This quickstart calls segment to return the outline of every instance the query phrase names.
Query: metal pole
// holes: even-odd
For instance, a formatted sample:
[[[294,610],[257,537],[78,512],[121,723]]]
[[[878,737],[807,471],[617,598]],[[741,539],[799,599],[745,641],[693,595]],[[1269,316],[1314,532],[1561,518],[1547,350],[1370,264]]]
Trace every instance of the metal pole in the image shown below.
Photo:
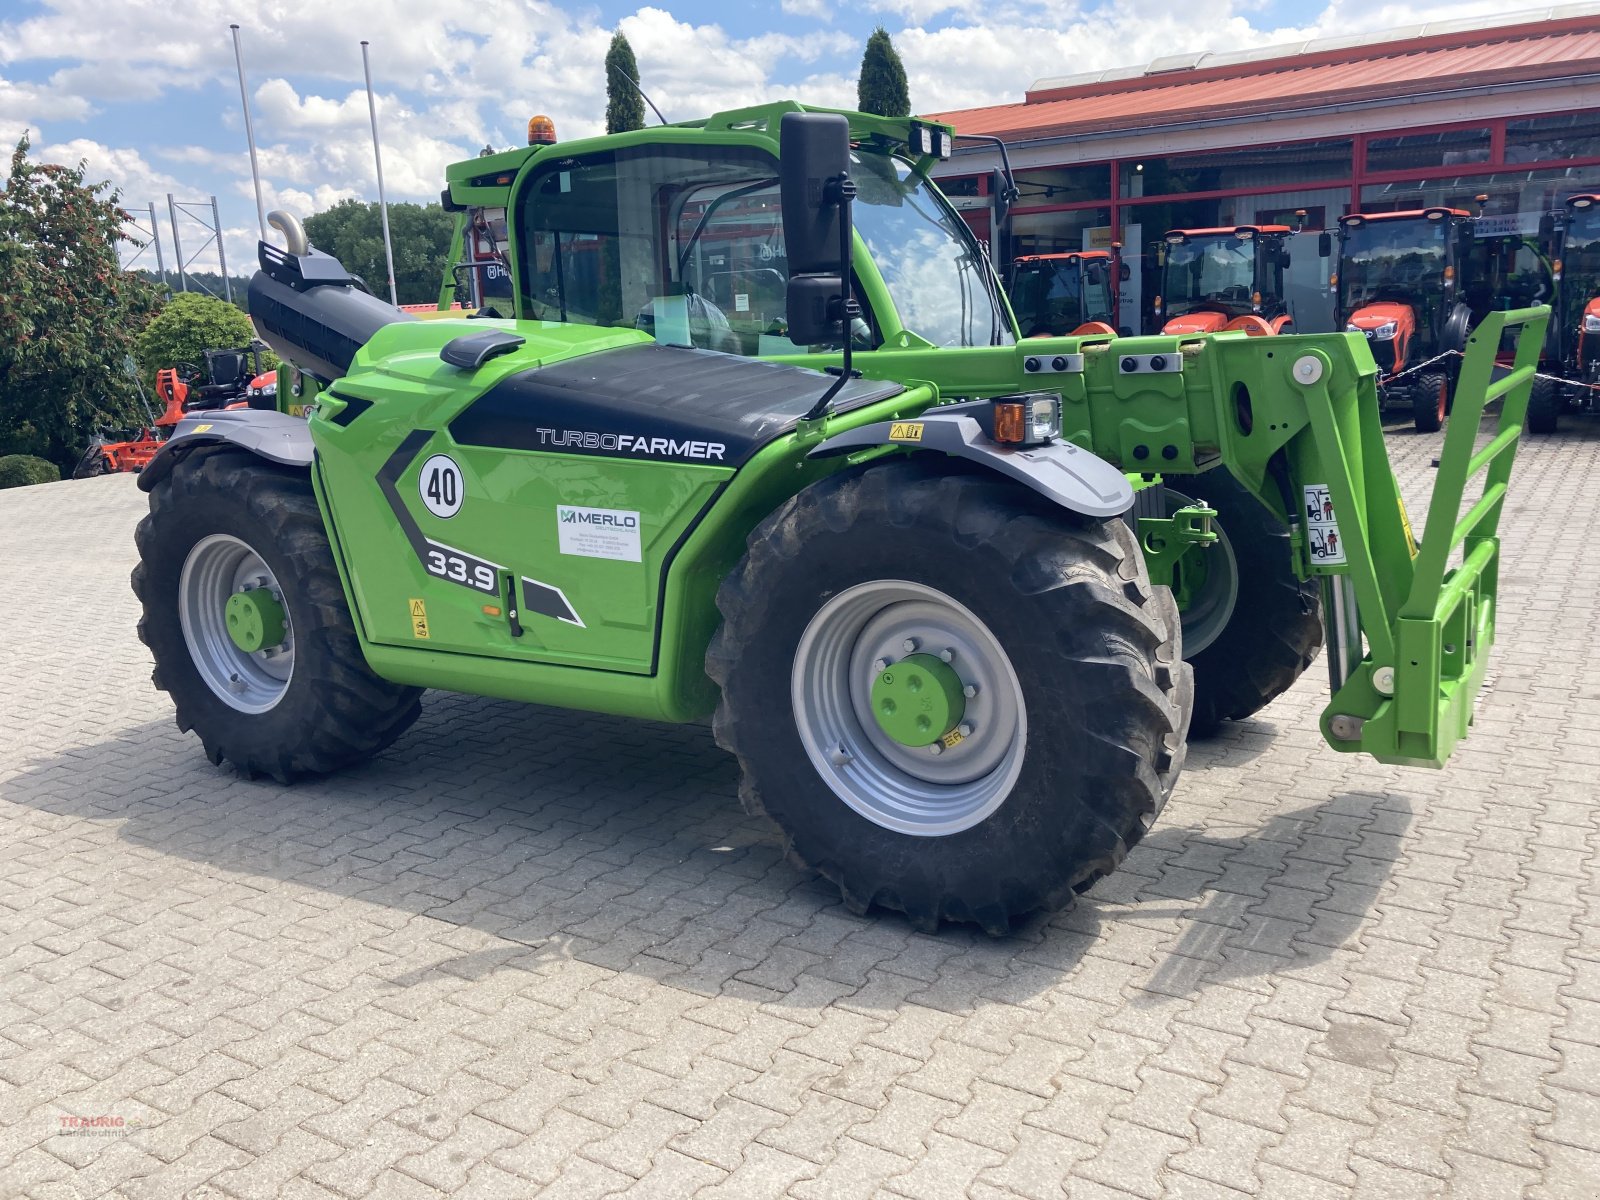
[[[153,243],[158,270],[161,277],[162,285],[170,293],[170,284],[164,262],[159,236],[159,227],[154,204],[152,201],[148,206],[151,225]]]
[[[225,252],[223,244],[223,233],[220,221],[217,199],[214,195],[210,197],[213,214],[213,228],[216,240],[219,263],[224,287],[225,298],[229,304],[233,302],[230,279],[226,264]]]
[[[167,197],[173,234],[174,257],[180,278],[181,290],[187,293],[188,285],[178,228],[177,213],[177,208],[172,194],[168,192]]]
[[[249,151],[261,239],[267,240],[267,227],[258,161],[242,56],[239,24],[231,24],[241,95],[241,101]]]
[[[388,281],[391,304],[398,305],[389,221],[385,196],[378,128],[368,53],[368,41],[362,40],[361,45],[373,139],[381,219],[388,274]]]

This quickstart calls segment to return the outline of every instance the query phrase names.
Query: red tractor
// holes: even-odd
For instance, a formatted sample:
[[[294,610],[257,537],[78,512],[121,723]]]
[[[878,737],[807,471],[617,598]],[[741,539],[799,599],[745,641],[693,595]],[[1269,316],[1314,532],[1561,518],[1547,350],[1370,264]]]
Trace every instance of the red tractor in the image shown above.
[[[1111,250],[1091,250],[1019,256],[1015,261],[1008,297],[1024,337],[1116,335],[1116,290],[1114,281],[1122,277],[1121,243],[1115,243]]]
[[[1338,221],[1339,259],[1333,278],[1336,318],[1348,331],[1364,334],[1379,370],[1379,404],[1408,406],[1417,431],[1428,432],[1440,430],[1451,403],[1459,358],[1441,356],[1464,349],[1474,316],[1462,289],[1462,265],[1470,259],[1474,240],[1473,216],[1461,209],[1432,207],[1413,211],[1344,215]]]
[[[1226,330],[1242,330],[1252,336],[1279,334],[1293,325],[1284,297],[1284,271],[1288,264],[1287,240],[1298,230],[1285,225],[1271,224],[1167,231],[1158,252],[1159,288],[1152,307],[1162,335],[1210,334]]]
[[[254,341],[246,348],[204,351],[205,369],[184,363],[157,371],[155,387],[157,397],[163,404],[163,412],[156,417],[140,387],[140,398],[147,422],[124,439],[110,440],[102,433],[96,434],[73,472],[73,479],[122,472],[137,472],[147,465],[186,412],[233,407],[276,407],[276,371],[262,371],[261,353],[266,347]],[[211,383],[197,382],[208,377]]]
[[[1595,388],[1600,385],[1600,195],[1582,194],[1569,197],[1551,238],[1551,258],[1556,288],[1555,307],[1547,343],[1548,357],[1530,395],[1527,419],[1530,432],[1555,432],[1562,411],[1600,408]]]

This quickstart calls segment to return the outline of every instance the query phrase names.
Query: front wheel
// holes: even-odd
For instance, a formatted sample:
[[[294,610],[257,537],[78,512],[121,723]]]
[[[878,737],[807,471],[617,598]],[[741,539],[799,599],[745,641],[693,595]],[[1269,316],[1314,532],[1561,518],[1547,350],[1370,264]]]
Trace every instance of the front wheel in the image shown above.
[[[1225,720],[1241,720],[1257,712],[1294,684],[1319,654],[1324,636],[1317,583],[1299,579],[1294,569],[1289,528],[1223,468],[1198,476],[1167,476],[1162,489],[1165,515],[1202,497],[1216,512],[1217,543],[1209,548],[1191,551],[1181,560],[1173,582],[1182,619],[1184,655],[1193,668],[1195,697],[1190,739],[1211,737]]]
[[[1440,430],[1451,405],[1450,375],[1446,372],[1425,372],[1419,375],[1412,388],[1413,417],[1415,429],[1419,432],[1436,432]]]
[[[707,670],[723,689],[715,736],[741,760],[743,803],[779,825],[792,858],[832,880],[855,912],[877,904],[902,911],[921,929],[946,920],[973,921],[998,934],[1029,910],[1054,907],[1114,868],[1160,812],[1181,769],[1191,697],[1175,608],[1167,590],[1152,588],[1127,524],[1076,517],[1006,480],[901,461],[840,473],[791,498],[752,533],[746,555],[718,592],[723,622],[707,653]]]
[[[1530,432],[1543,434],[1556,433],[1563,404],[1562,388],[1554,379],[1536,375],[1532,383],[1527,410],[1527,426]]]
[[[151,510],[135,531],[141,559],[131,579],[143,610],[137,631],[154,656],[153,683],[172,697],[179,729],[197,733],[211,762],[230,761],[248,776],[267,774],[284,783],[297,776],[330,772],[379,752],[418,717],[420,690],[391,683],[373,674],[364,661],[309,478],[240,453],[197,453],[183,460],[151,491]]]

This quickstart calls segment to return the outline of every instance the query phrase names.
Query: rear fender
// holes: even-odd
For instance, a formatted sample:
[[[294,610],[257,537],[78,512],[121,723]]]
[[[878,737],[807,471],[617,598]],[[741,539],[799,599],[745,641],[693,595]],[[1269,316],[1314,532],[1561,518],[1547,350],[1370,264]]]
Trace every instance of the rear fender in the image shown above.
[[[1126,514],[1133,504],[1133,489],[1121,471],[1089,451],[1064,440],[1026,449],[1010,449],[987,440],[973,411],[982,401],[934,409],[913,420],[870,423],[827,439],[811,450],[809,457],[818,458],[892,446],[912,451],[940,453],[969,460],[1026,486],[1064,508],[1094,518],[1108,518]]]
[[[148,493],[169,474],[179,461],[201,448],[220,445],[238,448],[270,462],[309,471],[314,457],[313,443],[305,419],[270,410],[239,408],[198,413],[186,416],[140,474],[137,486]]]

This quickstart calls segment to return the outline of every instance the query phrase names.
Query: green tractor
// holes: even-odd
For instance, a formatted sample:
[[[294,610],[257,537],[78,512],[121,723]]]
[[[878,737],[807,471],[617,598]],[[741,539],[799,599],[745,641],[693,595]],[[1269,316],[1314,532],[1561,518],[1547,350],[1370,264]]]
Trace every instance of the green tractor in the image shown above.
[[[514,318],[418,321],[369,295],[279,213],[287,251],[264,243],[249,302],[260,333],[288,364],[277,411],[243,410],[187,418],[138,481],[151,497],[134,578],[156,676],[213,761],[285,781],[358,763],[401,736],[428,687],[670,722],[707,721],[741,766],[743,803],[776,823],[794,860],[834,881],[851,909],[896,908],[922,929],[961,919],[1001,933],[1030,910],[1058,906],[1118,865],[1173,793],[1202,694],[1261,696],[1287,685],[1250,643],[1284,640],[1304,669],[1304,626],[1328,611],[1333,695],[1320,724],[1330,746],[1395,762],[1440,765],[1466,731],[1494,635],[1498,520],[1532,376],[1527,362],[1489,384],[1500,329],[1527,327],[1536,354],[1545,310],[1491,315],[1470,351],[1420,551],[1412,539],[1378,425],[1374,363],[1361,337],[1018,337],[988,260],[926,174],[953,140],[948,126],[782,104],[576,143],[530,147],[451,169],[450,204],[503,211]],[[1482,451],[1472,446],[1486,401],[1505,397],[1499,429]],[[1245,669],[1192,650],[1205,638],[1249,661]],[[1487,469],[1483,497],[1460,515],[1467,482]]]

